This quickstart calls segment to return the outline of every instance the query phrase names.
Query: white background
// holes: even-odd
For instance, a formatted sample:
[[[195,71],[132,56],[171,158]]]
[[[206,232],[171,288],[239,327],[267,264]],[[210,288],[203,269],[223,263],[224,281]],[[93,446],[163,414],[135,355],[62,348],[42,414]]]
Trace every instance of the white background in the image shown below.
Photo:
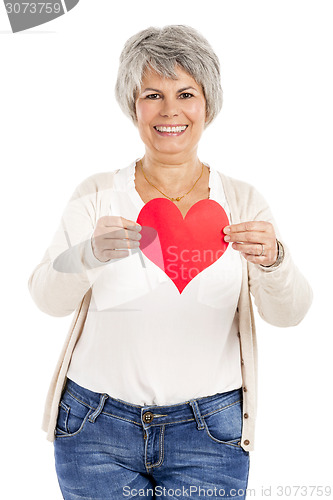
[[[2,274],[1,455],[3,459],[1,489],[6,490],[5,499],[61,500],[53,460],[53,448],[40,428],[46,392],[70,322],[70,317],[53,318],[39,311],[32,301],[27,288],[27,280],[44,253],[58,224],[66,203],[77,184],[91,174],[126,166],[144,152],[136,129],[118,108],[114,95],[118,58],[124,43],[131,35],[151,25],[188,24],[202,32],[209,40],[221,60],[224,105],[220,115],[204,134],[199,150],[200,158],[226,174],[253,183],[269,202],[282,234],[298,266],[310,281],[314,292],[314,303],[304,321],[298,327],[281,329],[269,326],[258,317],[259,369],[259,400],[255,450],[251,455],[250,488],[254,489],[256,498],[262,498],[262,487],[266,488],[266,496],[277,497],[275,487],[332,485],[331,436],[332,404],[332,290],[332,176],[332,45],[332,5],[331,1],[281,0],[247,0],[140,2],[134,1],[83,0],[69,13],[47,24],[22,33],[12,34],[2,1],[0,7],[0,43],[1,65],[0,96],[2,259],[4,265]]]

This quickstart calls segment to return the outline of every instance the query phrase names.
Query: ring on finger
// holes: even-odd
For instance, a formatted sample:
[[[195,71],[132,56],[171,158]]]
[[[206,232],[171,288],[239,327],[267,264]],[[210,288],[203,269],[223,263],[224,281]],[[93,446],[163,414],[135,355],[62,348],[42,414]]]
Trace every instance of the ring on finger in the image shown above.
[[[261,247],[262,245],[262,250],[260,254],[259,253],[258,257],[264,256],[264,251],[265,249],[264,244],[260,243]]]

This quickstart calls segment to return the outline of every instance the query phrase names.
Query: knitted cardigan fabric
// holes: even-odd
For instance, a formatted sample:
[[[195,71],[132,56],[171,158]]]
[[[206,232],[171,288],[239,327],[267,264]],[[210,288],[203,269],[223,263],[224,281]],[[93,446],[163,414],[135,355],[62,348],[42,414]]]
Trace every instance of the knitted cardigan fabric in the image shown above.
[[[110,209],[114,172],[94,174],[79,185],[69,201],[62,217],[61,223],[41,262],[33,272],[29,280],[29,288],[32,296],[37,305],[43,312],[55,316],[65,316],[74,313],[71,325],[60,355],[49,389],[46,400],[42,428],[46,431],[48,440],[53,442],[60,400],[66,379],[67,372],[73,351],[82,331],[91,298],[91,288],[105,264],[92,268],[88,264],[87,256],[91,250],[90,239],[99,218],[110,214]],[[261,317],[269,323],[276,326],[285,327],[297,325],[304,317],[311,304],[312,298],[312,291],[306,280],[294,264],[287,247],[283,242],[284,252],[284,259],[276,268],[267,268],[249,263],[242,257],[242,283],[238,307],[242,378],[243,382],[243,423],[241,445],[244,450],[249,451],[254,450],[254,439],[257,403],[257,351],[256,334],[251,296]],[[269,221],[274,225],[277,237],[281,242],[278,230],[265,200],[251,185],[225,176],[219,172],[230,211],[231,224],[252,220]],[[57,257],[67,252],[71,268],[71,272],[65,272],[57,266]]]

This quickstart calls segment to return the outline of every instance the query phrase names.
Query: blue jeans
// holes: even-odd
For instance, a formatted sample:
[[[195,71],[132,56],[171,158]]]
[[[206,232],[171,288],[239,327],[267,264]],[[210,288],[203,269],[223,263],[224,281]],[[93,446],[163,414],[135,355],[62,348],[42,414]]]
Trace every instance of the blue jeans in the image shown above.
[[[240,445],[242,426],[242,390],[239,389],[168,406],[138,406],[88,390],[68,379],[60,402],[54,446],[56,470],[64,500],[84,499],[89,500],[123,500],[127,498],[172,499],[230,498],[245,499],[249,467],[249,453],[243,450]]]

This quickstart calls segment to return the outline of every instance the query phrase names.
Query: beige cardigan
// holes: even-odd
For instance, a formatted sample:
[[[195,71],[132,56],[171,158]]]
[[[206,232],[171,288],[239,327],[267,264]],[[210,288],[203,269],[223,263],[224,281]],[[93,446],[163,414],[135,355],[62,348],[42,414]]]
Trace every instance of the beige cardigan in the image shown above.
[[[104,215],[110,215],[110,201],[112,194],[113,172],[94,174],[77,187],[64,212],[60,226],[42,261],[33,272],[29,280],[29,288],[32,296],[38,307],[46,313],[55,316],[65,316],[75,312],[73,319],[51,382],[46,401],[42,428],[47,432],[47,440],[53,441],[58,411],[58,407],[72,353],[83,328],[91,296],[91,286],[103,267],[89,269],[85,257],[90,248],[90,238],[98,219]],[[242,258],[243,274],[241,292],[238,306],[243,386],[243,429],[241,443],[242,448],[247,451],[253,450],[257,400],[257,355],[256,334],[250,294],[252,294],[260,316],[269,323],[276,326],[284,327],[296,325],[303,319],[312,302],[312,292],[309,285],[292,261],[288,248],[284,245],[285,254],[282,264],[270,270],[249,263]],[[279,240],[279,234],[269,208],[262,196],[250,185],[220,174],[231,215],[231,223],[252,220],[269,221],[273,223]],[[58,272],[55,258],[68,251],[69,258],[75,267],[75,272]]]

